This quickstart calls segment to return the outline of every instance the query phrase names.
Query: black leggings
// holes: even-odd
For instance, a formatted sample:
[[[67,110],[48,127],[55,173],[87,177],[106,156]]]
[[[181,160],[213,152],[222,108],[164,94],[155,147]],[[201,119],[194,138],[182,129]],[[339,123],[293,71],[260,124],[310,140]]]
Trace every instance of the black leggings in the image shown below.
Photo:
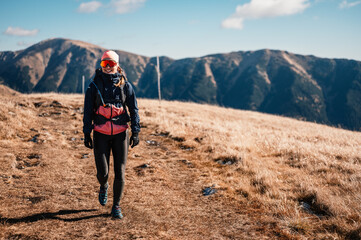
[[[123,132],[115,135],[107,135],[94,131],[94,153],[97,172],[97,178],[102,188],[108,186],[109,170],[110,150],[112,150],[114,166],[114,171],[115,175],[113,187],[113,205],[119,205],[123,193],[125,178],[125,169],[127,158],[129,145],[128,130]]]

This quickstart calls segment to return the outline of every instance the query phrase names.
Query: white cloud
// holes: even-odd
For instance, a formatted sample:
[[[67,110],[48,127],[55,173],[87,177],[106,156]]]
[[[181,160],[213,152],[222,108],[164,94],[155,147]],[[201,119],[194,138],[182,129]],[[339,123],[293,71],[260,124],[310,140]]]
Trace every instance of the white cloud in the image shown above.
[[[27,30],[19,27],[12,28],[14,27],[9,26],[5,31],[4,33],[5,35],[20,36],[32,36],[36,35],[39,31],[38,29],[31,30]]]
[[[102,5],[103,4],[97,1],[90,1],[92,2],[81,3],[78,9],[77,10],[78,12],[83,13],[91,13],[97,11]]]
[[[118,14],[122,14],[126,13],[131,12],[143,6],[146,1],[147,0],[112,0],[110,4],[111,8]]]
[[[226,19],[222,23],[222,27],[226,28],[243,29],[243,21],[246,19],[254,19],[267,18],[281,16],[291,15],[296,14],[301,12],[310,6],[309,0],[251,0],[250,2],[242,5],[238,5],[235,13]]]
[[[350,8],[355,6],[361,3],[361,1],[359,0],[360,1],[348,2],[347,0],[343,0],[340,4],[339,7],[342,8]]]
[[[240,17],[232,16],[232,17],[225,19],[222,23],[222,27],[225,28],[242,29],[243,29],[243,23],[244,19]]]

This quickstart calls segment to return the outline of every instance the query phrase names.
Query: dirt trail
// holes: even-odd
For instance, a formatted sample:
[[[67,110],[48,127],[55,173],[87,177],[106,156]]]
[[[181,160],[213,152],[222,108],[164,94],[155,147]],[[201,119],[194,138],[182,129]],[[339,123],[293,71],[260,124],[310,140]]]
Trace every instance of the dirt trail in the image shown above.
[[[97,199],[98,184],[95,175],[95,166],[92,152],[83,146],[81,114],[82,98],[74,97],[77,101],[63,99],[35,97],[29,96],[24,106],[17,106],[18,112],[14,109],[15,115],[20,115],[21,111],[28,111],[30,124],[24,126],[15,139],[1,139],[1,154],[0,161],[3,167],[0,172],[0,239],[90,239],[94,238],[109,239],[265,239],[274,237],[272,226],[256,221],[246,212],[253,209],[244,203],[228,196],[226,189],[218,188],[215,194],[208,196],[202,194],[203,188],[212,186],[212,174],[197,151],[182,145],[182,141],[155,130],[153,123],[142,123],[141,142],[139,146],[130,150],[127,164],[125,192],[121,204],[124,216],[123,220],[112,220],[109,215],[112,201],[112,191],[110,191],[109,202],[105,207],[100,206]],[[12,100],[14,104],[25,101],[20,98]],[[111,171],[110,182],[112,187],[113,172]],[[259,232],[253,230],[258,227]],[[249,231],[251,225],[253,231]]]

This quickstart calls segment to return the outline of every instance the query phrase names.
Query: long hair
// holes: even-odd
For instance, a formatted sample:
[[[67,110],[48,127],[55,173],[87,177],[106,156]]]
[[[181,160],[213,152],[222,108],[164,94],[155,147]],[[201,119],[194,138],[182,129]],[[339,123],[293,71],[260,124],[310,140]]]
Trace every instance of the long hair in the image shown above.
[[[127,79],[124,71],[118,64],[118,68],[117,69],[121,76],[119,82],[114,85],[114,86],[119,87],[124,84],[126,83],[124,82],[128,80]]]

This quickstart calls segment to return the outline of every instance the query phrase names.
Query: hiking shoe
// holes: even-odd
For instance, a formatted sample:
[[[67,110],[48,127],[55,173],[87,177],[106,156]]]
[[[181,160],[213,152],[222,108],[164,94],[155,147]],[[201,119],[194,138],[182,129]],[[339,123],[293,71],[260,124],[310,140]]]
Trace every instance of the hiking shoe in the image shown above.
[[[99,197],[98,195],[99,202],[103,207],[107,202],[108,195],[107,192],[108,188],[106,187],[107,188],[103,188],[101,187],[99,191]]]
[[[113,205],[111,212],[111,216],[114,218],[119,219],[123,218],[123,216],[121,212],[121,208],[119,206],[115,206]]]

